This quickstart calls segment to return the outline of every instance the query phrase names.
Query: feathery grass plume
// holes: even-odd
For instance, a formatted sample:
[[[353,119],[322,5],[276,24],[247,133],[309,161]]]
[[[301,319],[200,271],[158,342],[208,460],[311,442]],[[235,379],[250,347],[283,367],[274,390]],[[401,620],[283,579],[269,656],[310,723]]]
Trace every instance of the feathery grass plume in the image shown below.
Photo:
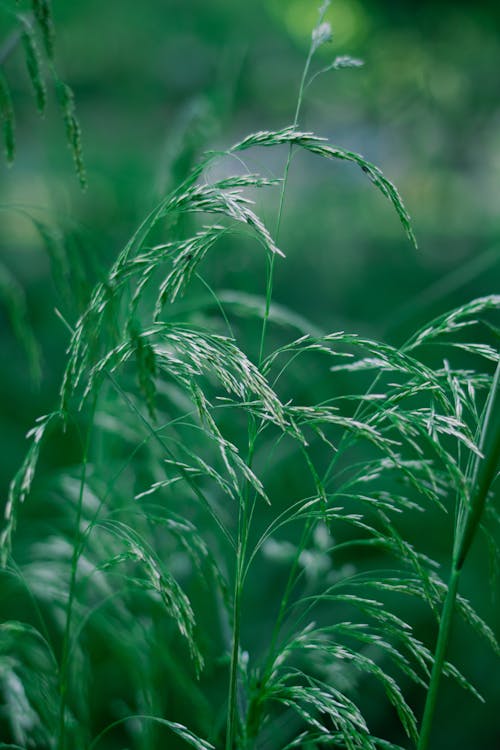
[[[437,319],[399,348],[346,332],[324,334],[298,315],[272,305],[273,264],[283,253],[277,241],[290,158],[281,181],[248,174],[212,180],[210,166],[255,146],[299,148],[326,158],[350,161],[362,169],[395,209],[410,240],[414,241],[410,218],[394,185],[359,154],[330,146],[325,140],[298,129],[300,105],[312,54],[330,38],[326,1],[319,10],[293,127],[252,134],[225,152],[209,154],[176,189],[155,205],[119,253],[104,281],[96,284],[72,333],[61,391],[62,412],[91,407],[95,444],[87,440],[79,477],[67,470],[45,508],[50,524],[35,523],[22,570],[53,632],[64,634],[58,689],[59,750],[74,744],[94,750],[116,729],[117,741],[147,749],[158,745],[153,726],[163,727],[200,750],[216,747],[335,747],[351,750],[401,750],[394,744],[373,734],[365,694],[388,703],[413,745],[423,741],[410,702],[413,686],[436,692],[436,668],[478,697],[479,693],[442,653],[435,656],[412,628],[424,609],[437,619],[443,601],[451,614],[455,610],[497,651],[494,634],[469,603],[456,593],[456,581],[446,583],[411,521],[459,507],[454,562],[461,568],[484,512],[496,466],[497,439],[492,415],[499,376],[460,368],[461,355],[473,356],[486,369],[499,358],[495,348],[472,340],[448,340],[499,307],[498,297],[483,298]],[[268,269],[265,297],[213,290],[201,275],[203,262],[226,232],[245,230],[264,248]],[[54,414],[42,419],[27,458],[12,483],[1,546],[7,559],[18,505],[29,491],[43,433]],[[99,653],[107,655],[121,684],[103,720],[76,681],[83,672],[91,676],[97,697],[109,701]],[[246,191],[281,185],[278,229],[271,233]],[[196,273],[220,311],[216,322],[195,296],[180,306],[179,297],[188,293]],[[423,362],[418,347],[440,339],[454,355],[435,366]],[[64,88],[61,95],[73,154],[81,154],[70,92]],[[196,734],[175,719],[177,692],[193,710]],[[317,366],[325,375],[326,396],[318,400],[308,376]],[[264,357],[267,324],[275,319],[281,326],[275,348]],[[239,314],[257,318],[258,333],[249,345]],[[37,741],[35,724],[25,730],[22,744]],[[246,351],[260,339],[260,354],[256,365]],[[263,618],[267,595],[282,591]],[[358,64],[337,56],[330,68]],[[204,660],[208,667],[199,684],[193,678]],[[227,702],[220,698],[222,681],[229,682]],[[232,336],[220,335],[221,316]],[[53,249],[54,266],[66,267]],[[171,648],[180,636],[187,649]],[[69,592],[59,584],[69,575]]]
[[[36,37],[31,23],[29,19],[23,15],[19,15],[19,20],[22,26],[22,40],[26,64],[30,79],[35,96],[38,111],[42,114],[45,112],[47,96],[41,58]]]
[[[15,154],[15,127],[14,112],[11,95],[7,82],[0,69],[0,118],[2,122],[3,139],[6,158],[9,166],[13,163]]]
[[[37,419],[37,424],[28,432],[26,437],[32,440],[31,444],[23,463],[10,484],[8,497],[4,512],[4,523],[0,538],[0,564],[4,567],[11,552],[12,538],[16,525],[18,505],[23,503],[30,492],[38,460],[40,449],[48,427],[61,416],[58,412],[53,412]]]
[[[168,613],[175,621],[180,633],[187,641],[191,656],[199,673],[203,665],[203,659],[198,647],[194,634],[195,618],[190,602],[186,594],[162,564],[155,553],[145,542],[141,535],[125,522],[109,519],[98,524],[108,532],[124,542],[126,550],[139,565],[143,574],[142,578],[129,579],[137,586],[145,586],[158,594]]]
[[[413,335],[405,345],[404,350],[409,351],[425,344],[432,342],[439,337],[450,333],[454,333],[458,331],[476,325],[479,321],[474,317],[483,314],[491,310],[496,310],[500,309],[500,295],[493,294],[476,299],[464,304],[450,312],[444,314],[436,318]]]
[[[53,60],[54,56],[54,49],[55,33],[50,0],[31,0],[32,9],[42,37],[46,54],[49,60]]]
[[[312,31],[311,38],[311,48],[310,53],[311,57],[317,49],[324,44],[332,40],[332,31],[330,23],[324,20],[327,11],[330,4],[329,0],[325,0],[322,5],[318,10],[318,19],[316,25]]]
[[[248,393],[253,394],[260,402],[268,418],[284,430],[288,425],[284,413],[284,407],[259,370],[236,345],[231,339],[218,335],[176,324],[158,323],[151,328],[140,333],[145,341],[150,341],[158,368],[169,374],[190,390],[194,377],[213,372],[223,389],[241,399],[245,399]],[[93,390],[95,379],[107,369],[112,372],[126,363],[135,352],[133,342],[128,339],[107,353],[105,357],[94,365],[90,372],[84,394],[84,399]]]
[[[52,729],[57,713],[57,662],[52,649],[46,638],[36,628],[26,623],[12,620],[0,623],[0,691],[6,711],[7,724],[15,744],[0,745],[6,747],[33,746],[35,742],[40,747],[50,747],[52,743]]]
[[[157,506],[150,506],[141,502],[141,508],[148,521],[160,528],[164,529],[176,539],[181,547],[193,562],[198,573],[206,578],[209,585],[216,585],[225,599],[227,599],[227,583],[217,560],[199,530],[193,523],[174,513],[170,512],[165,516],[164,509]],[[216,481],[221,484],[222,490],[231,494],[231,489],[223,477],[199,458],[191,454],[190,458],[199,462],[201,471],[205,471],[211,478],[215,475]],[[146,494],[150,494],[150,490],[137,495],[135,499],[142,499]],[[208,575],[204,570],[208,565]],[[164,514],[159,515],[160,511]]]
[[[213,225],[203,229],[194,236],[182,242],[154,248],[154,250],[168,250],[173,256],[172,269],[160,286],[156,304],[154,317],[157,321],[167,298],[173,302],[185,290],[198,266],[216,241],[228,230],[224,226]]]
[[[86,189],[87,185],[86,173],[83,154],[81,131],[80,125],[76,115],[75,101],[73,92],[69,86],[54,73],[54,79],[57,98],[63,117],[66,133],[67,142],[72,154],[76,172],[82,189]]]
[[[364,66],[364,61],[358,58],[354,58],[348,55],[341,55],[336,57],[331,63],[312,74],[306,82],[304,88],[308,88],[319,76],[334,70],[340,70],[350,68],[358,68]]]
[[[172,269],[159,287],[153,319],[157,321],[167,300],[174,302],[178,296],[184,292],[198,266],[208,252],[219,238],[229,230],[225,226],[213,225],[204,228],[188,239],[158,245],[137,255],[126,263],[119,273],[120,283],[139,275],[133,297],[129,317],[135,315],[135,308],[141,297],[145,286],[149,284],[155,271],[166,262],[171,262]]]
[[[197,184],[187,189],[185,193],[175,194],[165,207],[165,212],[184,210],[190,212],[214,213],[224,215],[253,229],[265,248],[278,255],[284,256],[283,252],[278,248],[269,231],[259,217],[250,207],[254,202],[242,194],[242,187],[263,187],[277,185],[276,180],[263,179],[258,175],[248,175],[243,177],[238,176],[224,179],[211,184]]]
[[[28,317],[25,292],[17,280],[4,264],[0,263],[0,300],[6,309],[14,333],[24,349],[27,357],[32,377],[38,383],[41,375],[40,350]]]
[[[473,541],[480,527],[491,486],[495,480],[500,458],[500,423],[498,403],[498,396],[500,377],[500,360],[498,354],[488,348],[487,356],[498,363],[489,391],[485,406],[477,427],[478,451],[469,453],[466,471],[469,485],[458,487],[457,516],[453,547],[452,567],[444,598],[429,689],[427,693],[417,750],[428,750],[439,686],[444,669],[445,659],[455,610],[459,608],[458,599],[458,586],[462,570]],[[412,347],[417,347],[445,333],[449,333],[477,323],[475,318],[466,318],[490,309],[497,309],[499,305],[498,295],[491,295],[463,306],[436,320],[417,334],[410,342]],[[484,356],[484,348],[478,351]],[[472,347],[476,354],[478,347]]]
[[[161,288],[156,306],[158,315],[162,296],[169,293],[177,296],[192,275],[198,263],[223,232],[225,228],[215,225],[185,241],[158,246],[141,255],[141,251],[148,236],[162,218],[184,212],[200,212],[220,214],[249,227],[269,252],[282,255],[264,224],[250,207],[252,201],[241,194],[241,187],[264,187],[276,184],[276,180],[267,180],[254,175],[229,178],[211,184],[196,184],[206,165],[205,161],[200,168],[194,171],[178,189],[164,199],[151,211],[119,254],[105,282],[96,285],[87,308],[76,324],[70,346],[70,354],[61,390],[63,411],[67,405],[71,395],[77,388],[89,359],[91,347],[90,340],[99,341],[106,313],[125,283],[135,276],[139,276],[128,315],[129,320],[134,316],[138,299],[156,268],[173,255],[174,250],[179,251],[183,259]]]
[[[411,224],[411,220],[398,191],[394,184],[387,179],[379,168],[368,161],[361,155],[351,151],[330,146],[325,139],[308,132],[302,132],[293,125],[280,130],[272,131],[261,131],[251,135],[231,147],[228,153],[236,153],[254,146],[268,147],[286,143],[298,147],[327,159],[338,159],[352,162],[358,165],[383,195],[391,202],[410,241],[416,247],[416,240]]]
[[[211,409],[203,390],[196,383],[196,377],[213,374],[224,390],[246,403],[249,394],[253,395],[255,402],[252,406],[263,419],[272,422],[282,430],[290,431],[295,437],[299,435],[296,426],[285,418],[283,405],[260,372],[230,339],[181,326],[160,323],[140,335],[151,348],[158,369],[174,379],[186,390],[199,413],[202,423],[219,448],[226,468],[236,491],[239,495],[239,483],[235,470],[239,472],[262,497],[267,499],[262,484],[240,456],[237,448],[223,437],[211,414]],[[96,379],[107,372],[112,373],[129,361],[134,353],[133,342],[127,340],[112,350],[90,370],[83,399],[94,390]]]
[[[438,415],[434,409],[420,409],[405,413],[401,408],[401,399],[420,392],[410,380],[410,388],[405,384],[403,391],[400,386],[392,387],[394,396],[387,398],[385,393],[383,406],[377,398],[368,399],[363,406],[364,411],[371,409],[375,410],[373,426],[389,419],[394,425],[398,425],[401,432],[418,451],[417,435],[424,435],[428,434],[431,444],[436,443],[440,456],[452,474],[452,485],[461,489],[465,488],[464,476],[460,473],[456,461],[449,455],[447,450],[441,450],[436,439],[440,433],[444,436],[451,435],[473,455],[478,455],[478,450],[471,432],[466,425],[453,412],[460,416],[463,408],[457,408],[457,400],[463,399],[466,404],[470,395],[464,388],[457,388],[458,378],[450,377],[445,367],[440,374],[440,382],[432,375],[424,385],[424,389],[440,397],[441,404],[453,413]],[[333,370],[345,368],[354,372],[359,362],[364,366],[377,369],[387,367],[389,372],[399,372],[418,376],[419,363],[398,352],[390,353],[382,347],[382,358],[357,361],[354,365],[341,365]],[[315,407],[311,407],[305,412],[314,423],[315,418],[341,424],[342,420],[333,408],[325,411],[324,407],[314,415]],[[331,354],[323,342],[313,342],[304,337],[298,343],[294,342],[291,348],[295,357],[303,345],[306,350],[316,350]],[[406,543],[399,538],[399,543],[403,543],[401,551],[401,559],[407,562],[413,557],[418,561],[416,571],[421,579],[423,558],[419,555],[415,557]],[[426,596],[432,596],[437,582],[430,574],[426,574],[427,585],[422,589],[419,582],[419,593],[427,590]],[[463,686],[467,686],[467,681],[456,673],[452,667],[447,667],[448,673],[452,672]],[[267,368],[276,360],[274,355],[267,360]],[[383,536],[379,537],[377,532],[376,542],[386,544]],[[446,385],[451,384],[453,390],[451,394],[446,394]],[[475,415],[475,408],[469,404],[469,411]],[[391,397],[397,406],[397,410],[391,404]],[[287,352],[287,347],[283,347],[279,353]],[[471,305],[471,310],[477,310],[477,305]],[[397,411],[397,423],[392,422]],[[392,440],[384,447],[390,449]],[[367,341],[361,341],[363,345],[367,346]],[[398,543],[398,535],[393,539]],[[387,353],[391,357],[386,360]]]
[[[151,722],[156,723],[167,728],[173,733],[182,739],[197,750],[215,750],[214,745],[200,738],[180,723],[169,721],[160,717],[136,714],[134,714],[118,720],[109,725],[95,737],[89,746],[89,750],[94,750],[102,738],[110,732],[116,727],[127,722],[133,723],[138,721],[143,722]]]
[[[5,57],[9,56],[21,42],[28,73],[33,90],[38,111],[43,115],[46,109],[47,99],[47,87],[45,78],[44,63],[48,62],[54,82],[57,100],[62,111],[68,144],[72,152],[76,170],[82,189],[86,188],[86,179],[81,140],[81,132],[79,123],[76,117],[73,91],[59,77],[54,67],[54,47],[55,33],[50,0],[31,0],[31,13],[18,12],[14,14],[18,22],[18,27],[9,38],[4,53]],[[14,109],[9,86],[0,70],[0,117],[3,129],[3,137],[8,164],[13,163],[15,151],[14,126]],[[39,36],[43,45],[42,55],[39,49]],[[16,0],[16,5],[22,5]]]
[[[343,662],[350,664],[358,670],[375,677],[382,685],[390,701],[396,710],[407,735],[415,742],[417,737],[416,720],[412,710],[408,705],[395,679],[376,663],[375,659],[359,651],[353,649],[342,643],[332,642],[330,635],[336,635],[339,631],[335,627],[329,628],[316,628],[307,626],[302,632],[293,636],[282,648],[279,659],[281,665],[285,656],[300,657],[300,652],[304,651],[309,656],[312,652],[319,660],[338,662]],[[374,650],[380,646],[380,639],[376,637],[372,639],[365,633],[365,638],[370,644]],[[388,651],[392,652],[394,648],[390,647]]]
[[[318,731],[327,739],[334,733],[340,745],[350,750],[376,750],[375,742],[360,711],[352,701],[332,685],[322,680],[310,677],[299,669],[294,669],[281,679],[278,675],[268,687],[268,696],[270,700],[277,701],[297,714],[310,731],[304,736],[307,740],[309,733]]]

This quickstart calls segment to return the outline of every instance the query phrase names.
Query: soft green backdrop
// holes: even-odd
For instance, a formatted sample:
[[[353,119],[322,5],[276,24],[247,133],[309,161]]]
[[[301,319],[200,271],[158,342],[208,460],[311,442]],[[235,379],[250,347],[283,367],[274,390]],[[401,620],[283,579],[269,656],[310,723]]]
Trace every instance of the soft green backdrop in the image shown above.
[[[184,175],[204,149],[226,147],[249,131],[283,126],[292,123],[297,88],[317,11],[316,0],[144,0],[66,2],[54,0],[58,67],[74,89],[82,129],[88,176],[88,191],[81,194],[64,141],[63,125],[52,100],[45,119],[36,117],[22,56],[14,52],[3,67],[12,88],[17,118],[18,156],[12,168],[0,167],[0,258],[25,290],[29,317],[42,355],[42,379],[34,385],[25,354],[0,308],[0,437],[2,448],[0,483],[3,493],[25,450],[24,435],[36,416],[54,408],[68,334],[53,310],[56,304],[70,315],[82,305],[78,284],[73,279],[74,300],[58,301],[44,245],[31,222],[12,206],[35,207],[37,215],[57,227],[79,251],[84,272],[92,280],[111,261],[154,200]],[[332,72],[316,80],[308,90],[300,126],[329,138],[332,143],[357,151],[379,166],[398,186],[412,215],[419,246],[418,253],[408,244],[390,207],[349,165],[329,165],[301,156],[293,161],[280,242],[288,258],[278,266],[274,299],[292,307],[322,329],[359,331],[397,343],[427,318],[479,295],[498,292],[500,273],[500,100],[497,77],[500,66],[500,12],[496,3],[390,2],[335,0],[329,12],[335,40],[320,51],[324,66],[337,54],[351,54],[366,61],[361,69]],[[485,709],[452,687],[443,691],[435,747],[497,749],[500,745],[497,709],[500,695],[487,648],[463,649],[458,654],[465,671],[480,682],[490,702]],[[216,286],[263,293],[263,262],[243,248],[219,255],[211,272]],[[498,624],[500,617],[488,590],[485,558],[478,552],[478,567],[469,574],[468,589],[482,598],[481,612]],[[45,460],[49,467],[72,462],[74,446],[62,442],[48,450]],[[255,165],[269,175],[280,175],[284,161],[274,154],[256,154]],[[9,17],[0,12],[0,43],[10,35]],[[438,555],[447,553],[447,541],[438,529],[434,535]],[[259,206],[272,227],[276,204]]]

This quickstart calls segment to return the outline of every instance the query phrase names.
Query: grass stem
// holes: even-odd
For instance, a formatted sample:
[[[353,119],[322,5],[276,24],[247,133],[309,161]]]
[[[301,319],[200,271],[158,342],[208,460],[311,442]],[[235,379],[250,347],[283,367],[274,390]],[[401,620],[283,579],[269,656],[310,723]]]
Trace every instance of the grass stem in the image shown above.
[[[428,748],[433,719],[435,712],[439,687],[450,636],[458,586],[460,575],[460,571],[454,567],[451,573],[439,625],[439,630],[429,688],[427,694],[418,745],[418,750],[424,750]]]
[[[237,569],[235,579],[234,594],[233,617],[233,634],[231,658],[230,670],[229,693],[226,739],[226,750],[232,750],[235,738],[237,725],[238,679],[239,652],[240,646],[241,612],[241,599],[242,589],[241,585],[242,551],[242,545],[239,544],[237,552]]]
[[[83,451],[81,475],[75,522],[75,538],[71,563],[70,581],[66,611],[66,617],[59,674],[59,705],[58,750],[66,750],[66,712],[69,670],[69,657],[71,650],[71,632],[72,620],[75,598],[77,572],[79,560],[82,550],[81,540],[82,536],[81,525],[82,516],[91,438],[97,401],[97,397],[94,397],[90,416],[90,423],[88,429]]]
[[[261,365],[264,357],[264,350],[271,305],[273,286],[276,253],[273,253],[268,261],[268,269],[266,285],[266,295],[265,308],[260,341],[259,356],[259,365]],[[293,151],[293,144],[289,143],[287,159],[285,166],[281,190],[274,241],[278,244],[283,213],[284,203]],[[306,81],[314,51],[312,43],[310,48],[303,71],[300,84],[293,124],[294,128],[297,127],[304,95]]]
[[[500,378],[500,362],[499,360],[485,408],[480,432],[479,447],[485,458],[476,455],[471,480],[471,500],[465,504],[465,511],[459,514],[452,566],[440,622],[429,688],[427,693],[418,745],[418,750],[427,750],[437,701],[438,692],[450,638],[460,575],[481,521],[490,488],[495,478],[500,457],[500,417],[497,401]]]

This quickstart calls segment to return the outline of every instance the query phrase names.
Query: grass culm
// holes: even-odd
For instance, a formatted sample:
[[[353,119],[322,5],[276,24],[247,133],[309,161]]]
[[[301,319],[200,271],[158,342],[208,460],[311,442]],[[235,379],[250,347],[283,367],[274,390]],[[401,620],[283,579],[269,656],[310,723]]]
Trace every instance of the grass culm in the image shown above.
[[[12,604],[0,630],[0,668],[6,737],[0,747],[72,750],[183,748],[239,750],[310,748],[358,750],[433,750],[433,720],[443,676],[454,680],[476,701],[480,692],[447,657],[453,622],[460,618],[499,655],[494,632],[457,589],[474,540],[483,533],[493,542],[499,517],[492,500],[500,453],[498,294],[475,299],[427,323],[399,347],[347,331],[323,332],[273,299],[274,280],[286,258],[280,240],[287,217],[287,187],[295,152],[361,170],[398,218],[410,244],[417,247],[410,218],[396,187],[374,163],[300,128],[303,100],[316,76],[362,64],[343,55],[324,69],[315,69],[315,52],[330,40],[326,1],[320,10],[300,84],[293,124],[281,129],[256,131],[225,150],[209,152],[182,182],[156,204],[88,295],[84,311],[71,318],[59,312],[70,338],[58,405],[34,424],[26,458],[11,483],[0,540],[4,579]],[[262,295],[218,288],[213,271],[229,241],[262,256]],[[50,475],[37,465],[46,445],[59,440],[78,446],[80,461]],[[281,149],[285,167],[278,178],[247,169],[253,152],[264,154]],[[431,559],[424,530],[433,527],[447,534],[448,559]],[[261,217],[264,194],[268,205],[277,205],[271,230]],[[37,5],[50,53],[52,34],[41,3]],[[81,180],[84,176],[78,131],[73,147]],[[316,392],[317,372],[328,386]],[[430,621],[437,640],[427,642]]]

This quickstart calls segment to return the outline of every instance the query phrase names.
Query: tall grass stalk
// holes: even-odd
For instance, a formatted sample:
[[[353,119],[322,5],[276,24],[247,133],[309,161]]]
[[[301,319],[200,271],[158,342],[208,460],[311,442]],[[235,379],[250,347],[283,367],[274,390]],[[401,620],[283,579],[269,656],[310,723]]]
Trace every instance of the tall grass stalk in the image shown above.
[[[443,608],[439,623],[438,635],[429,687],[426,697],[418,745],[418,750],[425,750],[429,747],[432,725],[437,703],[438,693],[451,634],[460,576],[470,550],[473,541],[477,534],[483,515],[489,491],[497,473],[500,459],[500,412],[498,400],[500,377],[500,359],[499,359],[486,404],[480,430],[478,445],[481,455],[475,455],[468,491],[469,497],[462,500],[459,509],[451,569]]]
[[[276,254],[272,254],[268,260],[265,302],[265,307],[263,319],[259,353],[259,365],[261,365],[264,357],[265,341],[271,305]],[[286,192],[293,151],[293,142],[288,145],[288,152],[283,174],[278,209],[275,232],[275,242],[279,245],[279,239]],[[300,114],[303,102],[305,88],[312,58],[316,48],[312,39],[302,74],[299,89],[293,123],[294,130],[298,127]],[[320,12],[319,24],[323,22],[324,14],[327,8],[326,4]]]
[[[59,688],[60,694],[58,739],[57,750],[65,750],[67,746],[66,741],[66,712],[70,666],[69,661],[71,649],[72,629],[78,566],[83,549],[83,543],[84,538],[81,527],[83,514],[83,502],[87,479],[87,473],[94,418],[97,399],[94,397],[90,413],[90,421],[83,447],[80,484],[75,518],[73,548],[68,589],[65,624],[62,645],[59,674]]]
[[[487,323],[500,311],[499,294],[467,302],[429,322],[400,347],[345,331],[324,332],[273,298],[290,167],[295,152],[359,168],[395,213],[412,245],[416,245],[410,217],[396,186],[365,157],[299,128],[305,92],[317,74],[360,63],[343,56],[314,74],[314,53],[330,36],[326,1],[321,7],[300,82],[292,125],[250,134],[226,150],[210,154],[151,210],[88,294],[88,302],[72,324],[58,408],[35,424],[26,458],[11,483],[0,540],[1,561],[24,605],[0,626],[0,679],[10,746],[65,750],[92,750],[106,744],[156,750],[165,735],[175,748],[242,750],[332,747],[347,750],[428,750],[441,676],[451,677],[477,698],[479,692],[446,656],[453,620],[460,615],[498,652],[495,635],[458,590],[460,576],[478,531],[500,520],[490,501],[500,453],[498,393],[500,366],[494,326]],[[262,274],[262,295],[216,288],[208,256],[219,250],[242,251],[241,237],[253,239]],[[61,467],[49,482],[39,482],[35,472],[53,421],[86,426],[76,467]],[[444,524],[455,501],[456,514],[450,576],[444,581],[419,529],[431,519]],[[286,151],[282,180],[251,173],[212,177],[253,147]],[[76,163],[83,168],[79,132],[71,92],[61,84],[58,91]],[[273,233],[263,222],[251,196],[277,190],[278,210]],[[435,654],[413,626],[425,613],[440,620]],[[53,54],[53,31],[42,2],[35,17],[45,56]],[[384,715],[397,717],[405,739],[391,729],[375,731],[373,704],[387,705]],[[427,696],[421,728],[410,702],[412,686]],[[32,525],[18,521],[20,506],[31,496]],[[116,678],[111,689],[106,681],[109,664]],[[429,347],[443,353],[429,362]]]
[[[240,653],[240,637],[241,601],[244,583],[244,574],[246,566],[246,553],[248,541],[250,515],[248,509],[250,499],[247,484],[247,491],[241,503],[238,518],[238,537],[235,567],[235,576],[232,651],[231,655],[226,742],[226,750],[233,749],[236,730],[236,723],[238,692],[238,668]],[[276,254],[272,253],[268,258],[266,266],[267,270],[265,301],[260,340],[258,363],[262,366],[264,356],[266,336],[272,299]],[[274,239],[275,243],[279,246],[279,238],[284,206],[285,197],[294,144],[290,142],[282,180]],[[315,48],[314,39],[312,39],[300,81],[295,113],[292,128],[297,129],[304,95],[305,86]],[[249,420],[249,449],[247,461],[251,467],[257,431],[257,427],[254,419]],[[323,22],[327,4],[325,4],[320,12],[318,25]],[[283,612],[286,605],[286,595],[281,606]],[[280,613],[279,621],[283,617]]]

